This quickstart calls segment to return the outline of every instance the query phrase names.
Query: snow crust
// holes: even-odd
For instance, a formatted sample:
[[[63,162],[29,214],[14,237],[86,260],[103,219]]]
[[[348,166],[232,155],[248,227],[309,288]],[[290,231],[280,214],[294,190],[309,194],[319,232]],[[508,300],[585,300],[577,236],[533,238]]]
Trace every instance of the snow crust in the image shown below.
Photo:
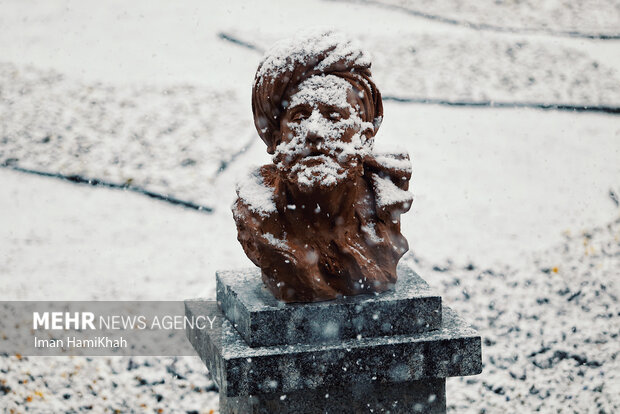
[[[347,100],[348,93],[353,89],[351,84],[346,80],[336,75],[323,75],[313,76],[307,79],[299,85],[298,90],[291,98],[291,101],[288,107],[289,109],[304,104],[313,104],[320,103],[335,106],[339,108],[350,108],[350,104]]]
[[[376,155],[374,158],[380,165],[386,168],[410,173],[412,172],[412,168],[411,161],[405,158],[399,158],[402,154],[406,154],[406,151],[402,151],[404,152],[388,154],[382,153],[380,155]]]
[[[247,177],[239,182],[237,186],[238,197],[247,205],[249,209],[264,217],[276,212],[276,206],[273,197],[273,189],[266,185],[260,173],[260,168],[255,168],[249,173]]]
[[[285,160],[289,160],[299,155],[305,155],[308,151],[308,135],[313,134],[320,135],[323,139],[318,150],[326,150],[333,156],[344,159],[348,156],[357,155],[366,155],[371,148],[372,141],[367,140],[361,132],[372,127],[371,123],[362,122],[361,118],[354,112],[346,119],[331,120],[322,115],[318,109],[314,109],[309,117],[298,123],[288,123],[293,135],[290,140],[281,142],[276,148],[274,158],[279,157]],[[351,142],[345,142],[339,138],[349,128],[361,129],[351,138]]]
[[[400,203],[411,203],[413,199],[412,193],[401,189],[394,184],[390,178],[382,177],[377,174],[372,175],[376,198],[377,207],[384,207]]]
[[[332,187],[348,177],[348,171],[332,158],[321,154],[320,156],[306,157],[305,160],[310,161],[318,161],[313,165],[295,164],[290,171],[296,173],[298,179],[298,183],[302,186],[307,187],[314,187],[319,186],[328,187]]]
[[[363,51],[360,44],[356,41],[350,39],[342,33],[331,30],[313,28],[299,31],[296,36],[276,42],[267,51],[255,81],[261,84],[266,76],[276,76],[286,70],[292,70],[296,62],[306,62],[317,57],[324,50],[333,48],[329,55],[316,66],[319,71],[341,60],[348,63],[363,66],[370,65],[370,58],[367,53]]]

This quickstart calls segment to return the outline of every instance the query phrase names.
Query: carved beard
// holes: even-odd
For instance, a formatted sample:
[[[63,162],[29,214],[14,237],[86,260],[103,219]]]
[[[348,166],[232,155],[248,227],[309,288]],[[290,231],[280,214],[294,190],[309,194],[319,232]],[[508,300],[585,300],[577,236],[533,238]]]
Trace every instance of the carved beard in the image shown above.
[[[289,187],[295,187],[296,192],[309,195],[318,192],[328,192],[341,191],[343,186],[349,184],[362,175],[363,170],[360,156],[349,156],[342,159],[327,153],[321,153],[314,151],[303,157],[299,157],[289,164],[278,164],[278,169]]]

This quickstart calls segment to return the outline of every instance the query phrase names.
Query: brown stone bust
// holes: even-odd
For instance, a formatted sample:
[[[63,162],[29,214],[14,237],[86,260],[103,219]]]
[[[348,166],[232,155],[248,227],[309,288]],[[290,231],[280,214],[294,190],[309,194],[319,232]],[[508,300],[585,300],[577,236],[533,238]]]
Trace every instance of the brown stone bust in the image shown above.
[[[287,302],[303,302],[327,300],[341,296],[384,291],[396,282],[396,265],[409,246],[400,231],[400,215],[409,210],[412,198],[407,189],[412,170],[407,153],[376,153],[373,148],[374,137],[381,123],[383,112],[381,97],[371,78],[369,58],[358,46],[337,32],[307,33],[288,42],[277,43],[269,50],[259,66],[254,83],[252,105],[257,129],[274,161],[254,171],[237,186],[238,198],[232,208],[238,231],[238,238],[249,258],[262,269],[263,281],[277,298]]]

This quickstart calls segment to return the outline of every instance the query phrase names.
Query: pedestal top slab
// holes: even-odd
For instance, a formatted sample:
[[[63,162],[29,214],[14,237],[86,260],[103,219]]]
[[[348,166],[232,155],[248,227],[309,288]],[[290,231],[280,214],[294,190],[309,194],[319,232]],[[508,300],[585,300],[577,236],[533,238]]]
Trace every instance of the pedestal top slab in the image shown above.
[[[260,269],[256,268],[237,271],[222,271],[217,273],[217,299],[223,312],[247,343],[252,347],[302,343],[326,343],[361,337],[374,337],[409,334],[434,330],[441,326],[441,297],[433,292],[425,281],[407,266],[401,265],[398,269],[398,281],[391,290],[378,294],[350,296],[329,301],[308,303],[294,303],[286,304],[275,299],[262,283]]]
[[[443,322],[439,330],[409,335],[355,339],[347,339],[338,343],[285,345],[253,348],[246,343],[239,333],[212,302],[186,301],[186,313],[188,317],[204,315],[216,316],[223,321],[213,330],[188,329],[187,334],[190,341],[207,366],[222,393],[227,396],[251,395],[292,391],[338,385],[399,383],[427,378],[438,378],[479,374],[482,368],[480,336],[451,310],[444,307]]]

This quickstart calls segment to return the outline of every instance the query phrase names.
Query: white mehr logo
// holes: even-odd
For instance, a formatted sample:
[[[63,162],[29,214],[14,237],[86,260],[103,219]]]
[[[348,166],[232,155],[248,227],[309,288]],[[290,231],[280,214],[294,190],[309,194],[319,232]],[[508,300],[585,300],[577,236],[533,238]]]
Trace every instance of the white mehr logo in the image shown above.
[[[45,312],[41,313],[37,312],[33,312],[33,329],[57,330],[68,329],[90,329],[94,330],[96,329],[93,323],[95,317],[93,312]]]

